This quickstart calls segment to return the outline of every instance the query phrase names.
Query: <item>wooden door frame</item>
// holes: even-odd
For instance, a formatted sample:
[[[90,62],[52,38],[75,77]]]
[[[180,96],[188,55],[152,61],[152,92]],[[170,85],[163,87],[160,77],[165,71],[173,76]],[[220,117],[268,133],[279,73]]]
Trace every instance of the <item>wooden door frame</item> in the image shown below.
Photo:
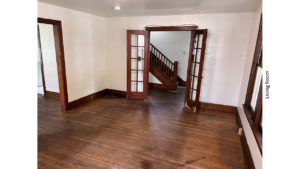
[[[190,31],[197,30],[198,28],[198,26],[196,25],[192,25],[194,26],[146,26],[145,29],[147,31]],[[149,39],[149,44],[150,42],[150,37]]]
[[[193,25],[189,26],[146,26],[144,30],[149,31],[149,45],[150,43],[150,32],[153,31],[190,31],[191,33],[190,40],[190,44],[188,60],[191,60],[191,51],[193,48],[193,44],[191,44],[191,41],[193,37],[193,31],[199,30],[197,25]],[[188,62],[187,73],[186,85],[184,86],[186,87],[185,92],[185,97],[184,101],[185,101],[189,91],[187,89],[187,85],[189,85],[189,80],[188,82],[189,76],[189,75],[191,72],[189,71],[191,66],[190,62]],[[196,105],[196,110],[200,108],[200,90],[198,100],[199,100],[199,104]],[[207,29],[200,29],[206,33],[205,40],[206,42],[207,34]],[[201,68],[200,68],[199,73],[202,78],[203,69]],[[201,58],[203,58],[204,60],[205,53],[201,51]],[[201,89],[200,83],[198,84],[196,85],[200,86],[200,89]],[[203,51],[205,51],[205,46],[204,49]],[[148,68],[150,66],[149,64]],[[148,73],[150,73],[149,70]],[[150,62],[149,63],[150,65]],[[202,66],[203,68],[203,65]]]
[[[65,111],[69,109],[68,104],[68,94],[67,90],[66,71],[65,66],[64,47],[63,43],[62,26],[61,21],[57,20],[42,18],[38,17],[37,19],[37,23],[41,23],[54,25],[53,26],[54,37],[56,54],[57,67],[59,84],[60,94],[60,98],[61,108],[64,112]]]
[[[158,31],[190,31],[192,34],[192,30],[193,31],[198,29],[198,26],[196,25],[192,25],[188,26],[147,26],[146,25],[145,30],[148,31],[149,37],[149,42],[148,42],[150,46],[150,42],[151,38],[150,35],[152,34],[150,34],[153,30],[153,32]],[[150,63],[149,61],[148,66],[150,69]],[[150,72],[148,69],[148,77]],[[188,66],[187,70],[188,72],[189,64]],[[149,84],[148,87],[149,89]],[[149,51],[150,53],[150,50]],[[150,54],[149,55],[150,57]],[[188,57],[189,59],[189,56]],[[185,86],[186,88],[186,85]]]

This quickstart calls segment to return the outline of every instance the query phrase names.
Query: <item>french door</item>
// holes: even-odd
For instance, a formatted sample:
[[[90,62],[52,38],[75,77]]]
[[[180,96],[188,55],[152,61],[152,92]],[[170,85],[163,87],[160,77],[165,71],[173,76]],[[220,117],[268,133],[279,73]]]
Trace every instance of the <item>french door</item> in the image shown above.
[[[187,79],[185,95],[185,106],[190,109],[191,109],[195,112],[200,106],[200,93],[202,78],[203,67],[204,61],[205,52],[207,35],[207,29],[202,29],[204,30],[195,30],[191,32],[191,39],[190,43],[189,60],[187,74]]]
[[[148,69],[149,51],[149,33],[148,31],[136,30],[127,30],[127,98],[130,99],[145,99],[148,95],[148,75],[149,67]]]

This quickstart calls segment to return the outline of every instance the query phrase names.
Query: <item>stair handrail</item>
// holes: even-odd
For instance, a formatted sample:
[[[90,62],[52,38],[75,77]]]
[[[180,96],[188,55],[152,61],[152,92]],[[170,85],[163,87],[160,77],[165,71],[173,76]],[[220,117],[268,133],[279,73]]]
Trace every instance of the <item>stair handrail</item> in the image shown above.
[[[178,62],[178,61],[173,62],[168,58],[158,49],[152,44],[150,42],[150,52],[154,54],[156,58],[152,58],[152,60],[149,60],[158,68],[159,68],[169,76],[170,78],[175,79],[177,80]]]

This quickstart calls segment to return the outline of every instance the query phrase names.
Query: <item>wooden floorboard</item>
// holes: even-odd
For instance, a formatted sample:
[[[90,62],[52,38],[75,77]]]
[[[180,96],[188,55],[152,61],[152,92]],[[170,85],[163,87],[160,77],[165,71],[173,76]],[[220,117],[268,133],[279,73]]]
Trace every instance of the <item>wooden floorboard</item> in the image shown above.
[[[100,98],[82,106],[66,112],[61,112],[58,100],[38,96],[38,165],[40,169],[82,168],[89,169],[133,169],[137,168],[148,169],[244,169],[241,145],[237,130],[234,113],[227,113],[216,111],[204,110],[194,113],[184,108],[183,103],[184,95],[183,97],[184,89],[179,89],[177,93],[173,93],[154,90],[150,90],[150,95],[148,99],[143,101],[133,100],[128,100],[124,98]]]

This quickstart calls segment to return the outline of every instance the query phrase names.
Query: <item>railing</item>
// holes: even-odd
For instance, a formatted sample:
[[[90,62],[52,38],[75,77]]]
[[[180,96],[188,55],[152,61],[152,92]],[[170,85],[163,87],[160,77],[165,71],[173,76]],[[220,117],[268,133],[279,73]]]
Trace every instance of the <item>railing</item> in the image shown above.
[[[177,80],[178,62],[178,61],[173,62],[166,57],[162,52],[157,49],[154,45],[150,44],[150,64],[151,64],[161,71],[163,73],[169,77],[169,78],[173,80]]]

